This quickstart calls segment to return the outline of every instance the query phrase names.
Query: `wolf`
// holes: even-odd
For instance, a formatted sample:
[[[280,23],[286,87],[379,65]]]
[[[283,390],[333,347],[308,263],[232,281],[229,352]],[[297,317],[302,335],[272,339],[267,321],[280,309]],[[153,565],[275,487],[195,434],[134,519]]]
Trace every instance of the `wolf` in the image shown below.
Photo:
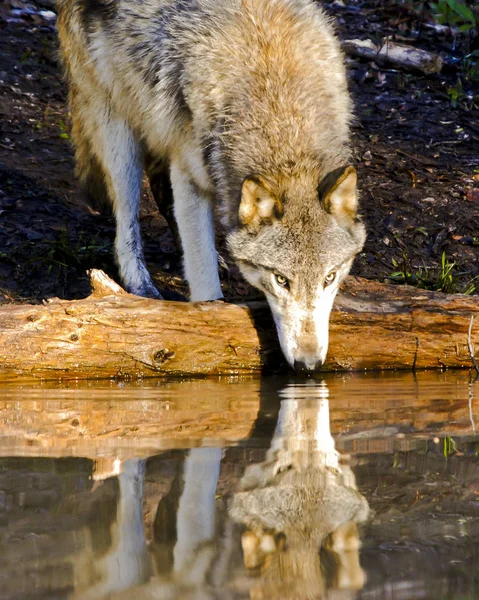
[[[115,248],[121,278],[128,291],[146,297],[160,297],[146,268],[141,241],[138,211],[143,172],[147,173],[153,193],[159,189],[171,190],[183,254],[184,272],[193,302],[222,299],[215,242],[214,216],[218,218],[231,256],[248,282],[265,293],[273,315],[283,353],[290,364],[299,371],[311,372],[322,366],[327,354],[329,317],[336,291],[365,242],[365,229],[358,215],[357,175],[351,163],[350,130],[352,103],[348,92],[343,57],[331,21],[314,0],[58,0],[57,7],[61,53],[67,79],[78,177],[87,188],[111,202],[117,225]]]

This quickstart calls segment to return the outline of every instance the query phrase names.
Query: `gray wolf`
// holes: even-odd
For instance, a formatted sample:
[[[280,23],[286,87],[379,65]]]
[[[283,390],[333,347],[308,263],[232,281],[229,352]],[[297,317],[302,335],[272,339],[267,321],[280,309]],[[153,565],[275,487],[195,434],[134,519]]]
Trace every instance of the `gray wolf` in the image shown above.
[[[63,61],[69,85],[69,97],[78,176],[85,186],[111,202],[117,223],[116,255],[123,283],[130,292],[146,297],[160,297],[145,266],[139,229],[138,208],[143,171],[147,171],[154,191],[169,178],[184,258],[184,272],[193,301],[208,301],[222,298],[212,216],[217,215],[224,231],[229,251],[246,279],[265,294],[271,308],[282,349],[289,363],[302,372],[315,370],[326,360],[329,315],[338,287],[364,243],[365,230],[357,215],[356,171],[350,164],[349,126],[352,110],[341,52],[331,22],[314,0],[58,0],[58,25]]]

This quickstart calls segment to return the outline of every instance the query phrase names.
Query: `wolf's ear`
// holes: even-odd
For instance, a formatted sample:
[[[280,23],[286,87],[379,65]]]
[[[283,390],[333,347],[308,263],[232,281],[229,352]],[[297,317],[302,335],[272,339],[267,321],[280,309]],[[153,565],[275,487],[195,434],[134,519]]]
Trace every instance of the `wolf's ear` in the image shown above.
[[[356,186],[357,182],[357,175],[354,166],[347,166],[335,170],[326,175],[321,181],[318,189],[319,197],[323,204],[325,210],[335,217],[338,221],[346,224],[353,222],[356,218],[358,205],[357,190]]]
[[[244,179],[241,192],[241,199],[239,209],[239,221],[244,226],[253,229],[258,229],[261,225],[269,223],[281,218],[283,212],[281,203],[279,199],[275,197],[268,183],[258,175],[253,175]]]

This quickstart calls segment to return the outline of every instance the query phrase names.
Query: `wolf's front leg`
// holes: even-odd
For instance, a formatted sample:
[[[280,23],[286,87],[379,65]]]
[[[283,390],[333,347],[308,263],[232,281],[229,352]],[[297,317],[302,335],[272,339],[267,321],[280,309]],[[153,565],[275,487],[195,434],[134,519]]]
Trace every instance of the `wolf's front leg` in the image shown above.
[[[116,219],[117,227],[115,244],[116,256],[122,281],[128,291],[140,296],[161,298],[152,281],[144,261],[139,220],[139,204],[143,171],[139,146],[127,122],[114,114],[111,108],[100,96],[86,99],[82,104],[82,98],[79,93],[72,103],[72,112],[79,167],[83,179],[88,178],[88,165],[81,159],[82,147],[87,147],[101,165]]]
[[[188,173],[179,164],[172,162],[170,174],[175,206],[175,213],[183,249],[184,273],[190,289],[191,301],[202,301],[215,300],[223,297],[219,279],[217,253],[216,254],[212,206],[210,197],[199,189],[191,179]]]
[[[162,298],[153,283],[145,264],[143,253],[139,220],[139,204],[141,188],[142,168],[137,144],[129,127],[121,120],[109,119],[105,143],[107,147],[105,154],[111,176],[111,184],[114,209],[117,225],[117,233],[115,243],[117,259],[122,279],[128,291],[140,296],[158,298]]]

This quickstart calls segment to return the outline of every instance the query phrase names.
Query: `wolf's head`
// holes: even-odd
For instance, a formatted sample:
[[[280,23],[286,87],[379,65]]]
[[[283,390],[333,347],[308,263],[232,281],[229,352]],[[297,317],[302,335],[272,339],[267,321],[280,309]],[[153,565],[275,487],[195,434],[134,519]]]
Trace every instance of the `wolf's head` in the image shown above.
[[[356,171],[349,166],[335,170],[322,179],[318,187],[312,193],[299,184],[282,193],[275,190],[275,186],[259,175],[250,176],[243,180],[238,218],[239,226],[228,235],[229,250],[246,279],[265,294],[272,311],[283,353],[290,364],[298,371],[306,372],[318,369],[325,362],[328,346],[329,318],[334,298],[341,282],[350,270],[354,257],[362,249],[365,239],[365,228],[357,216]],[[302,192],[306,197],[296,197]]]

